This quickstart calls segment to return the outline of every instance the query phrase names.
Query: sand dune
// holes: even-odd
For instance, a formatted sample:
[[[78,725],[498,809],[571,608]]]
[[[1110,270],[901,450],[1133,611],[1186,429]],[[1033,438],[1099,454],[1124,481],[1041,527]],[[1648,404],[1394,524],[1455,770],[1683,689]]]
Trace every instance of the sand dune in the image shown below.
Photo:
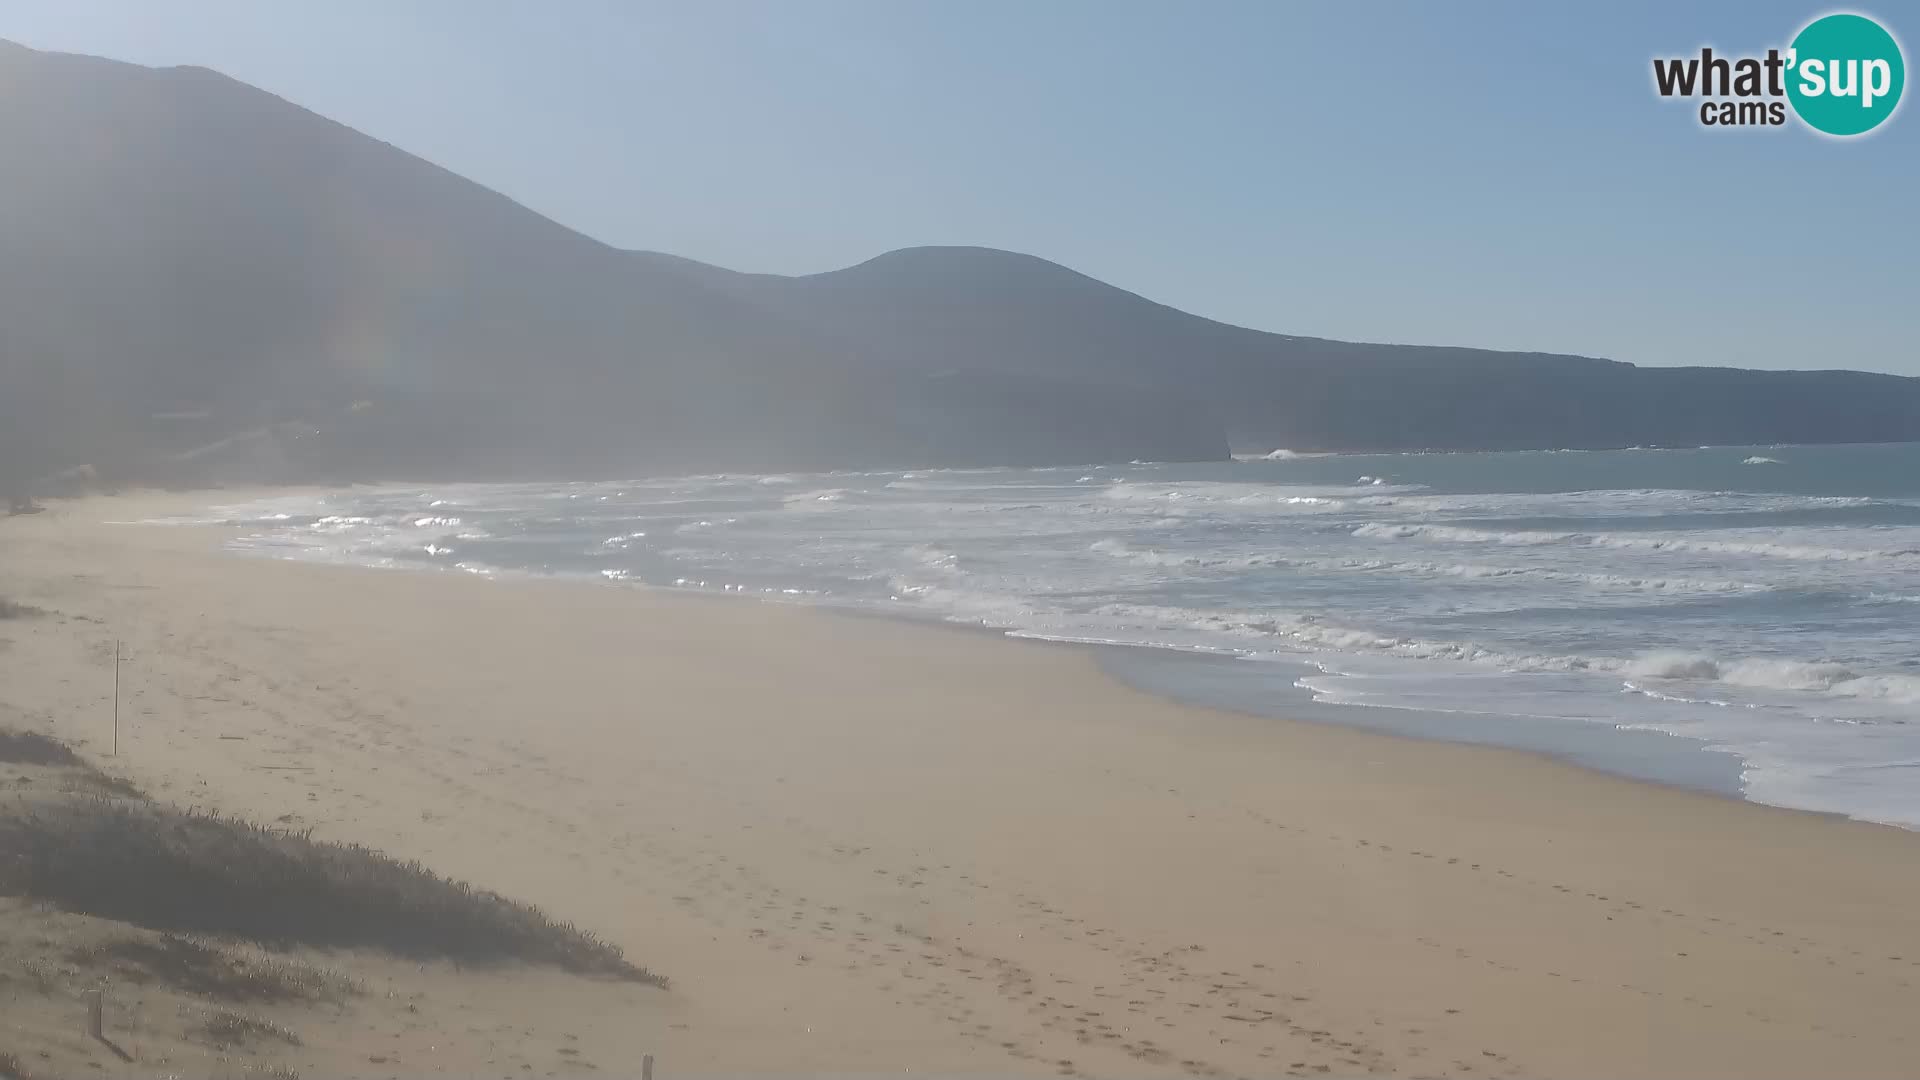
[[[489,982],[496,1007],[525,1007],[527,1028],[575,1034],[605,1074],[650,1051],[671,1074],[858,1071],[1120,1075],[1695,1076],[1910,1076],[1920,960],[1920,839],[1898,831],[1615,780],[1505,751],[1417,742],[1175,706],[1108,681],[1085,651],[789,607],[550,581],[511,582],[246,559],[219,552],[220,528],[104,525],[184,510],[193,499],[135,496],[63,504],[33,518],[0,521],[0,593],[51,614],[0,623],[0,696],[20,723],[106,753],[112,639],[129,652],[118,766],[157,796],[357,840],[529,901],[609,936],[674,986],[615,998],[546,974],[515,992]],[[313,1051],[355,1061],[352,1029]]]

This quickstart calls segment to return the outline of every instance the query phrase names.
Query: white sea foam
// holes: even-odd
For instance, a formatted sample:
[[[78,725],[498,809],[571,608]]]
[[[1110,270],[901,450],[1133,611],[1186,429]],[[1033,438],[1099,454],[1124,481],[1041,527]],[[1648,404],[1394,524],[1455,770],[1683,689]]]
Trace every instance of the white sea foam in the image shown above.
[[[1828,693],[1845,697],[1875,699],[1902,704],[1920,704],[1920,676],[1860,673],[1843,664],[1789,659],[1755,658],[1724,661],[1705,654],[1681,652],[1658,652],[1636,657],[1622,665],[1623,672],[1634,677],[1719,683],[1752,688]]]
[[[1115,538],[1105,538],[1089,544],[1089,550],[1142,565],[1203,570],[1249,570],[1265,567],[1288,568],[1319,572],[1446,577],[1490,581],[1507,579],[1562,583],[1597,589],[1668,594],[1695,593],[1701,594],[1759,592],[1772,587],[1763,583],[1713,579],[1573,571],[1544,567],[1446,563],[1426,561],[1326,558],[1292,558],[1276,555],[1181,554],[1154,548],[1141,548]]]
[[[1236,460],[1249,461],[1289,461],[1330,456],[1323,452],[1305,452],[1284,448],[1277,448],[1264,453],[1241,455],[1233,455]]]
[[[1636,657],[1625,664],[1622,671],[1629,676],[1674,679],[1697,679],[1710,680],[1718,677],[1719,664],[1711,658],[1701,654],[1680,652],[1655,652]]]
[[[1356,537],[1371,539],[1411,539],[1458,543],[1500,544],[1514,546],[1567,545],[1634,550],[1765,557],[1809,561],[1872,562],[1876,561],[1920,561],[1920,547],[1881,549],[1814,546],[1727,539],[1712,540],[1649,535],[1520,530],[1493,530],[1458,526],[1405,523],[1370,523],[1357,526],[1351,532]]]
[[[1370,484],[1365,491],[1358,487],[1334,485],[1280,485],[1224,482],[1157,484],[1123,481],[1111,485],[1102,491],[1102,498],[1118,503],[1232,512],[1263,511],[1277,508],[1298,509],[1331,509],[1341,507],[1358,496],[1379,497]],[[1396,491],[1415,491],[1420,489],[1411,486],[1392,488]]]
[[[673,532],[680,535],[690,534],[723,526],[737,524],[738,518],[727,518],[716,522],[712,519],[701,519],[681,524],[674,528]]]
[[[923,566],[942,571],[954,571],[957,567],[957,556],[952,552],[935,545],[912,545],[907,550],[907,554],[916,562]]]
[[[1138,548],[1115,538],[1104,538],[1089,544],[1089,550],[1139,564],[1152,566],[1201,568],[1228,567],[1250,568],[1256,566],[1271,565],[1276,561],[1268,557],[1258,556],[1239,557],[1184,555],[1148,548]]]
[[[1627,680],[1622,684],[1625,691],[1655,700],[1687,705],[1704,705],[1720,708],[1731,708],[1735,707],[1756,708],[1759,706],[1750,703],[1742,704],[1711,698],[1696,697],[1649,688]]]
[[[1725,661],[1698,653],[1664,652],[1627,657],[1596,655],[1519,654],[1477,643],[1402,635],[1343,625],[1316,615],[1280,612],[1243,612],[1138,604],[1106,604],[1090,613],[1112,625],[1141,629],[1198,630],[1250,640],[1278,640],[1297,647],[1386,654],[1401,658],[1469,663],[1513,672],[1616,673],[1638,680],[1654,679],[1718,683],[1733,686],[1873,699],[1898,704],[1920,703],[1920,676],[1861,673],[1840,664],[1786,659],[1754,658]],[[996,608],[1004,614],[1010,606],[1001,602]]]

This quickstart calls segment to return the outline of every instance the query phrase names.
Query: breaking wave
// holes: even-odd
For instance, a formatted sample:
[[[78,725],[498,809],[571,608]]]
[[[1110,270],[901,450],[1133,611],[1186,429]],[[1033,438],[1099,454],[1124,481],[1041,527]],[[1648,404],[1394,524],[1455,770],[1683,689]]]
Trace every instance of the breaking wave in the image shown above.
[[[1787,544],[1734,540],[1712,540],[1598,533],[1490,530],[1456,526],[1397,523],[1366,523],[1353,528],[1352,536],[1369,539],[1414,539],[1456,543],[1500,544],[1514,546],[1540,546],[1563,545],[1632,550],[1686,552],[1704,554],[1750,556],[1810,561],[1869,562],[1920,560],[1920,547],[1888,549],[1851,548]]]
[[[1573,571],[1542,567],[1527,567],[1431,562],[1328,558],[1294,558],[1272,555],[1209,555],[1181,554],[1153,548],[1141,548],[1109,537],[1090,544],[1089,550],[1141,565],[1206,570],[1231,570],[1270,567],[1363,574],[1397,574],[1493,581],[1504,579],[1556,582],[1595,588],[1656,593],[1739,593],[1768,591],[1770,585],[1727,580]]]
[[[1920,676],[1862,673],[1840,663],[1783,659],[1744,659],[1724,661],[1705,654],[1681,652],[1656,652],[1634,658],[1623,665],[1621,671],[1631,677],[1717,683],[1751,688],[1829,693],[1844,697],[1880,700],[1898,704],[1920,704]]]

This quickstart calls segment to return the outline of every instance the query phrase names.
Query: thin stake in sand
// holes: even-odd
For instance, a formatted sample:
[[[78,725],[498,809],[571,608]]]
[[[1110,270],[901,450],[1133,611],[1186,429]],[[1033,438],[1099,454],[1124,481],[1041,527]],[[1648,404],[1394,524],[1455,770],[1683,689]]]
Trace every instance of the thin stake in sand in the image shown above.
[[[106,989],[104,985],[102,987],[83,991],[81,995],[87,1004],[87,1035],[112,1051],[122,1062],[132,1062],[133,1056],[106,1036],[104,1030],[104,1005]]]
[[[112,727],[111,756],[117,757],[120,722],[121,674],[122,661],[133,658],[123,656],[123,642],[116,638],[114,642],[114,671]]]
[[[104,989],[89,989],[81,993],[87,1004],[87,1034],[95,1040],[104,1040],[103,1025],[104,997]]]

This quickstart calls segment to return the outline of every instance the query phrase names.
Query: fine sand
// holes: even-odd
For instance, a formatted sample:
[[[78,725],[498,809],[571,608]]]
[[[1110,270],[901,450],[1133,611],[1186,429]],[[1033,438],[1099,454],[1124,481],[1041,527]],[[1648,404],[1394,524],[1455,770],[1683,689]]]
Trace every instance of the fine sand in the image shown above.
[[[188,511],[209,498],[130,496],[57,504],[43,515],[0,520],[0,593],[48,613],[0,621],[0,697],[18,725],[58,735],[161,798],[361,842],[534,904],[610,938],[672,988],[619,987],[549,972],[431,973],[445,1030],[410,1034],[404,1073],[481,1060],[464,993],[538,1040],[568,1040],[605,1075],[633,1074],[641,1053],[656,1054],[661,1074],[839,1072],[942,1074],[1552,1076],[1910,1076],[1920,1071],[1920,835],[1634,783],[1518,754],[1180,707],[1109,681],[1087,652],[951,629],[593,583],[518,581],[269,561],[221,552],[222,528],[104,524]],[[337,1024],[306,1039],[331,1075],[389,1036]],[[119,757],[108,760],[113,639],[126,650]],[[546,1057],[534,1071],[567,1071],[567,1057]]]

